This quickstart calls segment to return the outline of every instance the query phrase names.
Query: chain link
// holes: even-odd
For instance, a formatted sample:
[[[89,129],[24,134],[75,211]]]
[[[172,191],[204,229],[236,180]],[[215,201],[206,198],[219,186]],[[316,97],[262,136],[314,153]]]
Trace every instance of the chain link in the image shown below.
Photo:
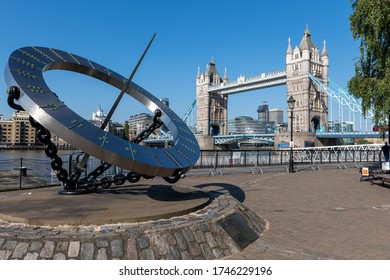
[[[128,181],[131,183],[137,183],[143,176],[146,180],[155,177],[153,176],[142,175],[131,171],[126,174],[120,173],[113,176],[105,176],[99,179],[97,178],[100,176],[112,166],[110,163],[104,162],[96,168],[85,177],[80,179],[81,171],[77,170],[70,175],[67,170],[63,168],[63,162],[60,156],[58,156],[58,151],[56,146],[51,140],[51,133],[31,116],[28,119],[32,127],[36,128],[36,137],[44,146],[45,155],[51,159],[51,166],[57,177],[64,187],[64,190],[71,192],[77,192],[78,190],[94,192],[99,187],[104,188],[109,188],[112,184],[121,185]],[[153,123],[146,128],[131,141],[134,143],[139,144],[153,133],[157,129],[164,125],[160,118],[161,114],[161,110],[157,109],[153,118]],[[15,104],[15,100],[19,99],[20,93],[20,89],[14,86],[8,89],[7,91],[9,95],[7,100],[10,107],[16,110],[23,111],[25,110],[19,105]],[[162,177],[169,183],[175,183],[180,179],[184,177],[184,174],[179,168],[172,177]]]

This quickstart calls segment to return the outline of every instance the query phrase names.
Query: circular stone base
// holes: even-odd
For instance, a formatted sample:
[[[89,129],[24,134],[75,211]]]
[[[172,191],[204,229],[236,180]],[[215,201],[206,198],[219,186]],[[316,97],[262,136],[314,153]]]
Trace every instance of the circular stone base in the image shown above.
[[[196,260],[225,258],[239,252],[256,240],[268,229],[268,222],[255,214],[228,193],[223,194],[216,192],[206,193],[193,188],[159,185],[134,185],[102,190],[93,194],[81,196],[59,196],[54,188],[48,188],[23,191],[0,193],[0,259],[22,259],[26,260],[45,259],[77,259],[86,260],[95,259],[102,260],[121,259],[125,260],[192,259]]]
[[[210,202],[210,198],[207,193],[190,187],[179,187],[167,185],[131,184],[132,185],[117,186],[105,189],[100,189],[95,193],[80,195],[59,195],[56,188],[43,188],[12,192],[1,192],[0,215],[0,220],[42,226],[75,225],[97,225],[121,222],[136,222],[168,218],[179,215],[187,214],[202,208]]]
[[[159,259],[176,260],[185,259],[189,260],[216,259],[224,258],[239,252],[249,244],[261,236],[268,228],[268,222],[257,216],[227,193],[214,198],[211,204],[202,209],[186,215],[140,223],[121,223],[100,225],[76,226],[39,227],[12,223],[0,222],[0,259],[23,259],[27,260],[44,259],[78,259],[87,260],[91,259],[108,260],[112,259],[135,260],[155,260]]]

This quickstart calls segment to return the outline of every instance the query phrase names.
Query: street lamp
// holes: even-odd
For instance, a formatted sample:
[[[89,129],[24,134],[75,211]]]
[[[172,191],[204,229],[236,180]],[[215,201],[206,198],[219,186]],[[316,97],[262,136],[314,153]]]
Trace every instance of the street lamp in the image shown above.
[[[293,149],[293,117],[294,119],[293,112],[293,108],[294,110],[296,100],[291,96],[287,99],[288,107],[290,110],[290,117],[291,121],[290,130],[290,151],[289,168],[289,172],[292,173],[294,172],[294,168]]]

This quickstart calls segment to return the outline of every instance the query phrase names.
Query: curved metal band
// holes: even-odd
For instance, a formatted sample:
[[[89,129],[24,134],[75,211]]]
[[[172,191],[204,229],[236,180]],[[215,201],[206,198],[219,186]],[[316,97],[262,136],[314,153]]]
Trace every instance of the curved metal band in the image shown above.
[[[100,129],[77,114],[64,104],[48,87],[43,77],[43,72],[55,69],[78,72],[100,80],[121,90],[126,81],[124,77],[111,70],[85,58],[66,52],[54,49],[41,47],[26,47],[14,51],[11,55],[5,70],[5,79],[8,86],[16,86],[20,88],[20,95],[18,102],[33,118],[58,136],[79,149],[95,157],[122,168],[145,175],[165,177],[175,175],[178,169],[185,172],[195,164],[199,157],[200,149],[196,139],[185,123],[168,107],[157,98],[147,91],[132,81],[125,92],[154,112],[157,108],[162,111],[161,119],[167,127],[174,139],[174,146],[169,148],[153,148],[136,144],[125,140]]]

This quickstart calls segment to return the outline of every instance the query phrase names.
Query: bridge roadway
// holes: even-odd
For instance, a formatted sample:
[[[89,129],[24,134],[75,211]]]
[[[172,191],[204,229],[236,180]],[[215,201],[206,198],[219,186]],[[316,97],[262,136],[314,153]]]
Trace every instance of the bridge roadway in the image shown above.
[[[236,81],[229,82],[216,85],[212,85],[208,88],[208,92],[218,92],[223,95],[233,94],[243,92],[271,87],[276,86],[285,85],[287,80],[287,74],[285,70],[276,71],[267,73],[262,73],[262,74],[246,78],[244,76],[240,76]]]
[[[270,143],[270,144],[274,143],[274,139],[275,135],[274,133],[269,133],[267,134],[249,134],[227,135],[222,135],[214,136],[214,142],[216,145],[223,144],[229,144],[237,142],[241,140],[251,140],[264,143]],[[368,132],[317,132],[316,135],[317,138],[380,138],[381,134],[377,131],[370,131]],[[388,137],[388,132],[386,132],[384,137]]]

